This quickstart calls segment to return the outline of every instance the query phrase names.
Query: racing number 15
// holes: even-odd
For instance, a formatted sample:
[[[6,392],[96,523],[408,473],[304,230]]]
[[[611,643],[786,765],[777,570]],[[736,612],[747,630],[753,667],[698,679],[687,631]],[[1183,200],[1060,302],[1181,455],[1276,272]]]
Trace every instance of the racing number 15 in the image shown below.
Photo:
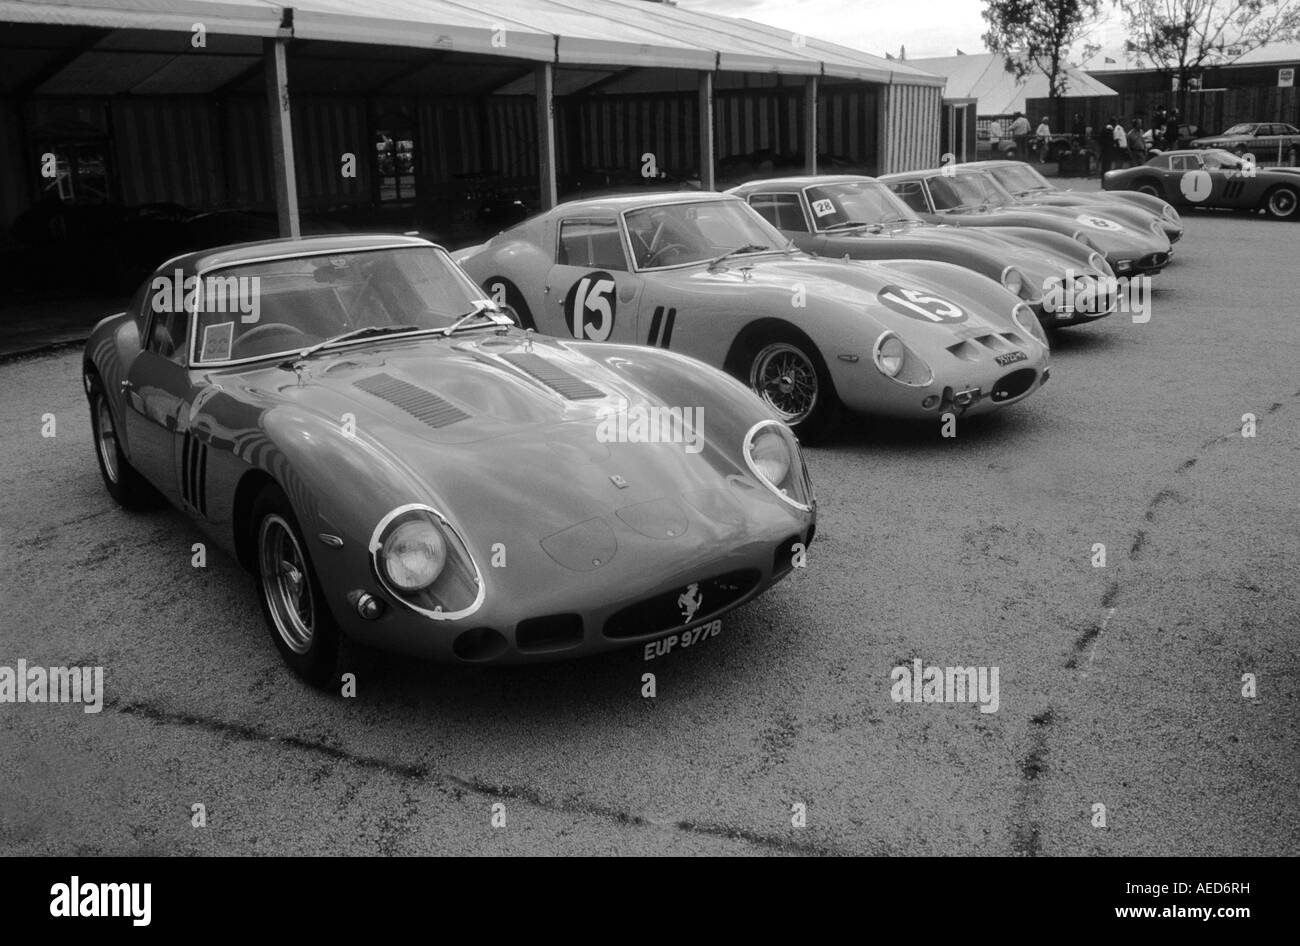
[[[574,338],[604,341],[610,336],[614,315],[611,301],[616,285],[611,278],[595,278],[588,276],[581,279],[577,286],[570,314],[571,322],[571,333]],[[599,317],[599,322],[588,324],[589,313]]]

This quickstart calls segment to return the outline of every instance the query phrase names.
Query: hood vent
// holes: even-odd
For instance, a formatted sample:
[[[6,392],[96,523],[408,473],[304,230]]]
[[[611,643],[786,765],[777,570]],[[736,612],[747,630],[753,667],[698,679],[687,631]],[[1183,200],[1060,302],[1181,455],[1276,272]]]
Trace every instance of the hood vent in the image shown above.
[[[353,383],[355,387],[392,404],[433,428],[439,428],[470,418],[468,414],[436,394],[385,373],[379,373]]]
[[[605,396],[604,392],[590,384],[574,376],[536,353],[515,353],[500,356],[504,360],[528,374],[568,400],[577,400],[601,398]]]

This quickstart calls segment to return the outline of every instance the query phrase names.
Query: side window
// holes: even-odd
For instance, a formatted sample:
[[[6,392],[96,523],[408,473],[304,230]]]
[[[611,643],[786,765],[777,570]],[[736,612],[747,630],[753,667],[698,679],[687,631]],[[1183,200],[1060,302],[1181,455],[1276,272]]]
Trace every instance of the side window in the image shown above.
[[[798,196],[794,194],[757,194],[749,196],[749,204],[771,224],[781,230],[800,232],[808,232],[808,228]]]
[[[922,213],[929,212],[920,181],[903,181],[889,184],[890,189],[899,197],[913,210]]]
[[[627,265],[618,225],[615,221],[561,220],[556,260],[557,264],[614,271],[627,271]]]
[[[187,330],[189,315],[186,311],[174,312],[159,311],[154,313],[150,323],[149,336],[145,344],[145,349],[164,358],[178,362],[183,362],[188,341]],[[146,305],[146,315],[150,306]]]

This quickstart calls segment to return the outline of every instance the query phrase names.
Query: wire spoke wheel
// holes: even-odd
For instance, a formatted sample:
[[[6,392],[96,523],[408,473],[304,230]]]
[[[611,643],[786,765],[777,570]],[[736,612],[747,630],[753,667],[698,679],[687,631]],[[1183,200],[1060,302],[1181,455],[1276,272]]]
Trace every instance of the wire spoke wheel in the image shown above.
[[[287,647],[296,654],[304,654],[310,649],[315,627],[313,598],[307,561],[292,527],[280,515],[273,513],[262,518],[258,532],[259,569],[262,589],[275,629]]]
[[[118,483],[120,475],[118,464],[118,440],[110,408],[105,397],[101,394],[96,397],[95,430],[96,443],[106,477],[114,484]]]
[[[809,417],[817,406],[819,385],[816,367],[805,353],[795,346],[787,343],[774,343],[761,349],[753,359],[750,372],[750,386],[778,415],[787,425],[794,425]]]
[[[1297,206],[1297,192],[1288,188],[1284,187],[1276,190],[1268,197],[1267,208],[1274,217],[1289,217],[1295,213]]]

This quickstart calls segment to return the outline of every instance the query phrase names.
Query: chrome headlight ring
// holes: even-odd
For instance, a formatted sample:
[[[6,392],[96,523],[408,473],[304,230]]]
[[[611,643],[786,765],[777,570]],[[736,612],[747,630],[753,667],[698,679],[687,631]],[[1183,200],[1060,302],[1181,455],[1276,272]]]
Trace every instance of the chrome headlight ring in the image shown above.
[[[393,600],[405,607],[435,621],[456,621],[472,615],[482,606],[486,596],[486,587],[480,570],[462,536],[442,513],[430,506],[422,503],[409,503],[392,510],[381,519],[374,529],[368,546],[372,570],[376,579]],[[384,544],[394,530],[393,524],[404,518],[416,518],[422,515],[429,519],[442,534],[447,557],[438,575],[425,587],[411,591],[404,591],[390,582],[382,555]],[[411,596],[428,590],[452,563],[453,544],[450,540],[455,540],[456,550],[469,565],[477,591],[473,603],[458,611],[424,608],[412,601]]]

